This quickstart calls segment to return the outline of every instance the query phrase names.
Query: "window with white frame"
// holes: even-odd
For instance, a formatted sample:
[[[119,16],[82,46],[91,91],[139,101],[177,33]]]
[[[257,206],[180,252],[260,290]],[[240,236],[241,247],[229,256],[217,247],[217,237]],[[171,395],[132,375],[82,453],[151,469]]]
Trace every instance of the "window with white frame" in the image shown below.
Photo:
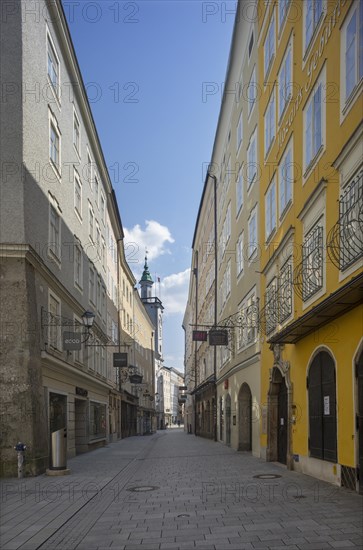
[[[54,116],[50,116],[49,139],[49,157],[52,164],[56,169],[59,174],[60,172],[60,134],[57,122]]]
[[[258,243],[257,222],[257,206],[252,211],[249,218],[248,223],[248,257],[250,261],[257,252]]]
[[[348,100],[357,86],[362,81],[363,75],[363,2],[354,2],[346,20],[342,28],[342,42],[341,46],[344,54],[344,68],[342,72],[342,85],[344,92],[344,103]]]
[[[303,257],[302,262],[302,293],[303,301],[307,301],[323,287],[324,263],[323,246],[324,238],[323,217],[308,231],[303,242],[302,253]]]
[[[256,78],[256,69],[254,66],[251,76],[247,89],[248,112],[248,115],[250,115],[252,111],[257,99],[258,93]]]
[[[99,180],[96,174],[94,174],[94,193],[95,203],[98,207],[99,201]]]
[[[277,280],[275,276],[269,283],[266,287],[265,296],[265,324],[266,334],[268,335],[276,329],[278,321],[278,305],[277,284]]]
[[[94,225],[95,221],[94,216],[94,212],[92,207],[90,203],[89,204],[89,209],[88,207],[89,217],[89,236],[92,242],[94,242]]]
[[[243,254],[244,244],[244,236],[243,231],[239,236],[236,246],[236,255],[237,273],[237,277],[243,272],[244,266],[244,258]]]
[[[243,167],[242,165],[238,173],[236,181],[236,214],[238,215],[240,211],[243,206],[243,195],[244,191],[243,178]]]
[[[278,115],[280,120],[292,96],[292,65],[291,44],[289,44],[283,60],[281,66],[280,71],[278,77],[278,94],[279,98],[278,107]]]
[[[47,72],[49,80],[54,91],[57,97],[59,96],[59,82],[60,68],[59,59],[56,52],[49,35],[48,34],[47,47]]]
[[[280,31],[285,21],[286,16],[291,2],[291,0],[279,0],[278,5],[278,11],[279,31]]]
[[[240,303],[238,318],[239,317],[237,339],[237,348],[240,350],[256,342],[257,336],[257,332],[258,312],[256,294],[254,290]]]
[[[88,182],[92,190],[93,182],[93,166],[92,159],[88,150],[87,151],[87,174]]]
[[[265,157],[266,157],[272,145],[275,135],[276,131],[275,126],[275,89],[274,89],[270,98],[269,104],[268,104],[265,115],[264,120],[265,131],[264,135],[265,147],[264,152],[265,150]]]
[[[270,23],[265,40],[264,47],[264,76],[266,77],[269,71],[273,58],[275,54],[275,17],[273,16]]]
[[[280,220],[287,209],[292,202],[292,195],[293,173],[292,150],[292,143],[290,142],[281,160],[278,171],[279,187],[279,214]]]
[[[61,220],[58,208],[53,202],[50,202],[49,217],[49,252],[59,260],[61,259]]]
[[[61,317],[60,319],[61,311],[61,302],[56,296],[49,292],[48,305],[50,316],[50,320],[48,334],[48,343],[52,348],[60,350],[61,348]]]
[[[237,152],[238,152],[243,139],[243,111],[241,111],[238,122],[237,127],[236,138]]]
[[[101,233],[99,225],[97,221],[96,222],[96,248],[98,257],[101,258]]]
[[[278,317],[279,323],[282,323],[288,319],[292,313],[292,302],[293,298],[292,287],[292,257],[289,257],[285,264],[281,267],[280,271],[279,284],[279,313]]]
[[[75,279],[75,283],[81,290],[83,286],[83,260],[82,249],[80,245],[76,244],[74,248],[74,268],[75,272],[74,275]]]
[[[277,224],[276,215],[276,210],[277,206],[276,199],[276,182],[274,177],[267,191],[265,198],[265,237],[267,242],[276,228],[276,222]]]
[[[225,252],[227,244],[230,238],[231,230],[231,203],[229,203],[228,206],[225,218],[222,229],[221,238],[221,255],[223,256]]]
[[[257,177],[257,151],[256,134],[256,130],[252,135],[247,151],[247,191],[250,189]]]
[[[74,109],[73,128],[73,142],[75,147],[78,154],[79,157],[80,155],[80,150],[81,152],[80,145],[80,124],[79,119],[75,110]]]
[[[91,265],[89,268],[89,301],[96,305],[96,284],[95,277],[96,277],[94,268]]]
[[[105,210],[106,212],[105,203],[105,198],[102,192],[101,191],[100,200],[100,207],[101,219],[103,223],[104,225],[105,223]]]
[[[97,279],[97,285],[96,290],[97,294],[96,297],[96,304],[98,312],[101,314],[102,305],[101,298],[101,281],[98,277]]]
[[[228,189],[230,184],[232,172],[231,169],[231,155],[228,160],[225,176],[226,191]]]
[[[77,172],[75,170],[74,173],[74,205],[76,212],[80,219],[82,219],[82,186],[80,178]]]
[[[83,339],[83,330],[84,326],[81,319],[80,318],[74,317],[74,332],[78,334],[81,338],[82,341]],[[81,349],[77,350],[74,351],[74,360],[79,363],[83,363],[83,350],[81,345]]]
[[[231,260],[228,260],[225,272],[224,273],[222,281],[222,285],[221,308],[223,308],[226,302],[231,290]]]
[[[323,0],[305,0],[304,4],[305,14],[305,51],[307,50],[310,44],[311,40],[322,16],[323,12]]]
[[[305,170],[307,170],[318,154],[323,144],[323,105],[322,88],[323,84],[320,80],[313,90],[307,103],[304,113],[304,138]]]
[[[101,243],[101,258],[102,266],[105,271],[106,268],[106,243],[103,237],[102,236]]]

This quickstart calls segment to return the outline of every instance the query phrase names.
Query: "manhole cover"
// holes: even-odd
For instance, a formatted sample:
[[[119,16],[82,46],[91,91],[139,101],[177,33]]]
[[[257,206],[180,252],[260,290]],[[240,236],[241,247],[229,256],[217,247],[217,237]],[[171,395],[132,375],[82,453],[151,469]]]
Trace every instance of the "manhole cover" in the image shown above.
[[[189,517],[191,516],[188,514],[181,514],[176,517],[180,518],[184,518]]]
[[[131,487],[127,488],[128,491],[135,492],[145,492],[152,491],[158,489],[158,487],[156,486],[133,486],[135,487]]]
[[[254,478],[263,479],[273,479],[280,478],[283,476],[276,474],[258,474],[253,476]]]

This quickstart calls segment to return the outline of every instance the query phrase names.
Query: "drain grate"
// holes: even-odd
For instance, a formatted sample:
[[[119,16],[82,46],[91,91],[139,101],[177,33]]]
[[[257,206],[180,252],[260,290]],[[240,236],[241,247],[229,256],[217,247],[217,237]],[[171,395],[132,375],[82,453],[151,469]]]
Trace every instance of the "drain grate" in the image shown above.
[[[131,487],[127,488],[128,491],[135,492],[146,492],[153,491],[159,488],[160,487],[154,486],[133,486],[135,487]]]
[[[280,478],[283,476],[276,474],[256,474],[258,475],[254,475],[253,478],[262,479],[273,479]]]
[[[189,517],[191,516],[188,514],[180,514],[176,517],[180,518],[184,518]]]

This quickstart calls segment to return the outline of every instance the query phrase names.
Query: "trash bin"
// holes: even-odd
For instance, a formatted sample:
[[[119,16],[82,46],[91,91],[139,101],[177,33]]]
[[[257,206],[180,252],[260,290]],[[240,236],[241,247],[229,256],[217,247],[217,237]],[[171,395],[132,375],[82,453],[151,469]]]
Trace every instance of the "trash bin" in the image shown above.
[[[50,469],[59,470],[66,469],[67,465],[67,433],[65,428],[61,428],[51,434],[51,462]]]

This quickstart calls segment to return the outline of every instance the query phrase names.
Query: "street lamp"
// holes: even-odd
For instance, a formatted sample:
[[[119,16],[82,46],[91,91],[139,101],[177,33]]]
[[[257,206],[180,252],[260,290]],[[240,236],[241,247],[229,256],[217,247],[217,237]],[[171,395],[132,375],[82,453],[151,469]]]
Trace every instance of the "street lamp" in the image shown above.
[[[90,335],[90,329],[92,328],[95,317],[94,313],[90,311],[85,311],[82,316],[83,323],[87,331],[85,335],[86,337],[84,341],[85,342],[89,339]]]

